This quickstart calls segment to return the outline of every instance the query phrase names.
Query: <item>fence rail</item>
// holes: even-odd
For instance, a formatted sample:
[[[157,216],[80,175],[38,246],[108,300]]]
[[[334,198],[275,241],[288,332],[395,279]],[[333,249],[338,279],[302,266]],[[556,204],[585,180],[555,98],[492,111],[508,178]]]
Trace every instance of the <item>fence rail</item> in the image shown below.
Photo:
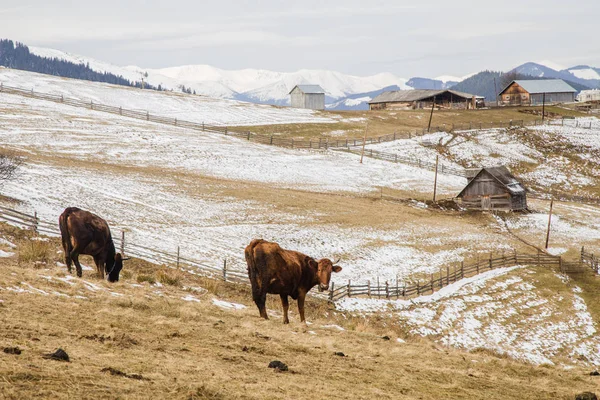
[[[501,255],[490,253],[489,258],[479,259],[474,263],[470,264],[463,263],[453,268],[448,267],[438,275],[433,273],[427,282],[418,282],[408,285],[397,280],[393,282],[386,281],[382,283],[378,282],[374,284],[370,281],[354,284],[350,281],[344,285],[336,284],[332,281],[329,291],[324,293],[310,293],[311,296],[326,299],[332,303],[347,297],[364,296],[389,299],[409,298],[432,293],[459,280],[501,267],[508,267],[518,265],[536,265],[557,266],[562,270],[565,265],[575,264],[567,263],[559,256],[553,256],[539,251],[535,254],[519,253],[515,251],[509,254],[503,253]],[[155,263],[161,263],[174,267],[188,267],[188,272],[239,284],[250,284],[247,275],[242,271],[228,269],[226,259],[222,267],[180,256],[179,251],[175,254],[166,252],[130,242],[123,237],[113,239],[115,246],[128,256],[132,256]],[[60,232],[57,227],[58,223],[51,223],[40,219],[37,214],[31,215],[5,207],[0,206],[0,220],[27,229],[31,229],[39,233],[51,236],[60,236]],[[599,263],[596,257],[582,248],[580,265],[588,265],[597,272]]]
[[[591,269],[597,273],[599,273],[600,264],[600,260],[597,256],[592,253],[588,252],[585,251],[585,247],[582,247],[581,252],[581,264],[589,266]]]
[[[404,299],[433,293],[438,290],[462,279],[480,274],[494,269],[519,265],[533,265],[558,266],[561,271],[564,262],[560,256],[554,256],[544,253],[531,254],[514,252],[509,255],[496,255],[490,254],[489,258],[481,259],[474,263],[466,265],[462,263],[451,270],[449,266],[438,274],[432,274],[427,282],[417,282],[410,285],[402,284],[397,280],[394,282],[386,281],[382,283],[378,282],[374,284],[370,281],[366,283],[354,284],[350,281],[346,284],[336,287],[333,283],[329,293],[329,301],[335,302],[346,297],[352,297],[367,296],[371,298]]]

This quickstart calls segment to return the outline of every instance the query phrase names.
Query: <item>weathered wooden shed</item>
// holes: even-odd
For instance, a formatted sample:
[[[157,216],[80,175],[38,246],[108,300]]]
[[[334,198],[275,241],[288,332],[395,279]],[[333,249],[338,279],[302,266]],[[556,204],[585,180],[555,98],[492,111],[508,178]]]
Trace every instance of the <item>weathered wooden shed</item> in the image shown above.
[[[505,166],[480,168],[467,170],[467,175],[468,183],[465,187],[457,196],[459,204],[468,209],[491,210],[523,210],[527,208],[526,194],[527,190],[510,172]]]
[[[291,97],[291,106],[295,108],[302,108],[318,110],[323,110],[325,107],[325,92],[319,85],[305,84],[301,85],[296,85],[289,93]]]
[[[467,93],[450,90],[442,90],[416,89],[412,90],[386,91],[382,93],[374,98],[369,102],[370,110],[381,110],[386,109],[403,110],[431,108],[434,102],[437,108],[458,109],[473,109],[484,106],[484,98]]]
[[[498,94],[501,105],[541,105],[544,101],[546,104],[572,102],[574,101],[577,90],[572,87],[561,79],[539,79],[535,80],[514,80]]]

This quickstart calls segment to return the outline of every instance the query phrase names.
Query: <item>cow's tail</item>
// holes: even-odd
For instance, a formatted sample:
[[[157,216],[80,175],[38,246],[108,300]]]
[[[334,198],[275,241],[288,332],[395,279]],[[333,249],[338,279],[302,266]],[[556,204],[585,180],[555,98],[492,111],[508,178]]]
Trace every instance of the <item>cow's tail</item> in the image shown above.
[[[254,254],[254,249],[259,243],[263,241],[262,239],[253,239],[250,243],[245,249],[245,256],[248,268],[248,273],[250,277],[256,274],[257,270],[256,262]]]
[[[73,208],[68,208],[59,216],[59,226],[61,234],[62,243],[65,255],[65,260],[68,267],[70,268],[71,264],[71,256],[70,254],[72,250],[72,246],[70,238],[70,235],[68,227],[68,218],[75,209]]]

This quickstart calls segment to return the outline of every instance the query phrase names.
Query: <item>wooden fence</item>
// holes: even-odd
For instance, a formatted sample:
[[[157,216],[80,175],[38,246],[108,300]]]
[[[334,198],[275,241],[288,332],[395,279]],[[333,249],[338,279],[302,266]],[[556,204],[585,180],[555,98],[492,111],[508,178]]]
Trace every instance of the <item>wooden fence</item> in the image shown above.
[[[247,274],[236,270],[228,269],[227,260],[224,261],[222,266],[214,266],[204,262],[181,256],[179,249],[174,253],[166,252],[130,242],[126,239],[123,233],[120,238],[114,237],[113,241],[115,245],[124,255],[131,256],[152,262],[177,267],[177,268],[186,267],[190,268],[193,272],[205,276],[222,279],[229,282],[249,284],[248,278]],[[4,221],[22,228],[29,229],[41,234],[49,236],[60,236],[60,232],[58,228],[58,218],[55,224],[39,219],[36,212],[32,215],[26,214],[6,207],[0,206],[0,220]]]
[[[415,166],[426,169],[435,170],[436,162],[425,161],[418,158],[414,158],[402,156],[395,153],[384,152],[371,149],[365,149],[363,154],[367,157],[383,160],[396,163],[401,163]],[[446,166],[440,163],[438,167],[438,172],[444,174],[448,174],[466,177],[466,169]],[[356,147],[347,147],[349,148],[336,149],[336,151],[341,151],[360,155],[363,150]]]
[[[0,81],[0,92],[17,95],[99,111],[151,122],[237,137],[258,143],[298,149],[317,149],[344,148],[362,146],[364,140],[366,145],[394,141],[403,138],[427,134],[427,128],[401,131],[375,137],[361,138],[334,138],[303,139],[285,138],[274,135],[259,134],[248,131],[239,131],[224,125],[214,125],[155,115],[146,111],[134,110],[83,100],[45,93],[5,85]],[[500,128],[542,125],[541,119],[530,122],[512,121],[505,122],[501,121],[485,123],[481,122],[449,125],[444,124],[432,127],[430,131],[445,131]]]
[[[274,135],[259,134],[248,131],[237,131],[225,125],[214,125],[189,121],[176,118],[165,117],[152,114],[147,111],[132,110],[121,107],[112,106],[63,96],[44,93],[5,85],[0,81],[0,93],[7,93],[79,107],[157,123],[201,131],[222,134],[239,138],[258,143],[298,149],[326,149],[363,145],[363,138],[323,138],[304,140],[289,138],[284,138]],[[403,133],[399,132],[375,137],[366,138],[365,144],[372,144],[392,141],[412,135],[412,131]],[[415,130],[413,134],[418,134],[421,130]]]
[[[594,254],[588,253],[582,247],[581,254],[581,262],[575,263],[566,262],[559,256],[553,256],[540,251],[536,254],[519,253],[515,252],[498,254],[490,253],[489,258],[480,259],[470,264],[461,263],[453,268],[447,267],[438,274],[431,274],[429,280],[408,285],[397,281],[351,283],[340,285],[332,282],[329,291],[324,293],[315,292],[308,293],[314,297],[325,299],[333,303],[346,297],[366,296],[371,298],[386,299],[404,299],[433,293],[437,290],[463,279],[498,268],[520,265],[535,265],[558,266],[561,271],[568,272],[569,266],[589,265],[597,273],[599,264],[598,260]],[[175,268],[188,267],[188,272],[229,282],[249,285],[247,274],[241,271],[228,269],[226,259],[221,266],[214,266],[204,262],[180,256],[179,247],[176,253],[169,253],[127,241],[124,234],[119,238],[113,238],[115,245],[124,255],[136,257],[155,263],[164,264]],[[60,236],[60,232],[57,226],[59,222],[51,223],[40,219],[36,213],[31,215],[5,207],[0,206],[0,220],[27,229],[49,236]]]
[[[586,252],[584,247],[582,247],[581,252],[581,264],[584,265],[588,266],[594,271],[599,274],[600,260],[600,259],[592,253]]]
[[[353,284],[350,280],[348,284],[337,287],[332,283],[329,293],[329,301],[334,302],[347,297],[366,296],[370,298],[387,299],[404,299],[433,293],[438,290],[462,279],[498,268],[520,265],[534,265],[557,266],[562,269],[563,261],[560,256],[554,256],[540,252],[534,254],[518,253],[516,251],[509,254],[496,255],[490,254],[488,258],[466,265],[462,263],[451,270],[449,266],[443,271],[438,274],[431,274],[430,279],[424,283],[419,282],[407,286],[396,281],[375,282],[357,283]]]

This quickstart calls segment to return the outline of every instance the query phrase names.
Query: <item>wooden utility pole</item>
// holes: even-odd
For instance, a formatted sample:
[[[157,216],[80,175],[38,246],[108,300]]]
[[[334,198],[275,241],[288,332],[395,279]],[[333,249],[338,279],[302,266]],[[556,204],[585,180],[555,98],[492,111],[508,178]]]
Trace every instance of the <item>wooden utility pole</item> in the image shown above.
[[[542,112],[542,125],[544,124],[545,116],[545,93],[543,93],[543,97]]]
[[[362,149],[361,154],[360,162],[362,165],[363,161],[364,153],[366,142],[367,133],[368,127],[368,122],[367,120],[364,133]]]
[[[434,182],[433,201],[434,202],[436,201],[436,197],[437,181],[438,171],[439,155],[437,155],[436,158],[435,175]]]
[[[436,96],[434,96],[432,106],[430,117],[428,125],[428,129],[427,130],[429,134],[430,130],[432,119],[434,109],[436,101]]]
[[[547,231],[545,246],[545,249],[548,249],[550,233],[551,223],[552,214],[553,206],[553,199],[551,199],[549,215]]]

